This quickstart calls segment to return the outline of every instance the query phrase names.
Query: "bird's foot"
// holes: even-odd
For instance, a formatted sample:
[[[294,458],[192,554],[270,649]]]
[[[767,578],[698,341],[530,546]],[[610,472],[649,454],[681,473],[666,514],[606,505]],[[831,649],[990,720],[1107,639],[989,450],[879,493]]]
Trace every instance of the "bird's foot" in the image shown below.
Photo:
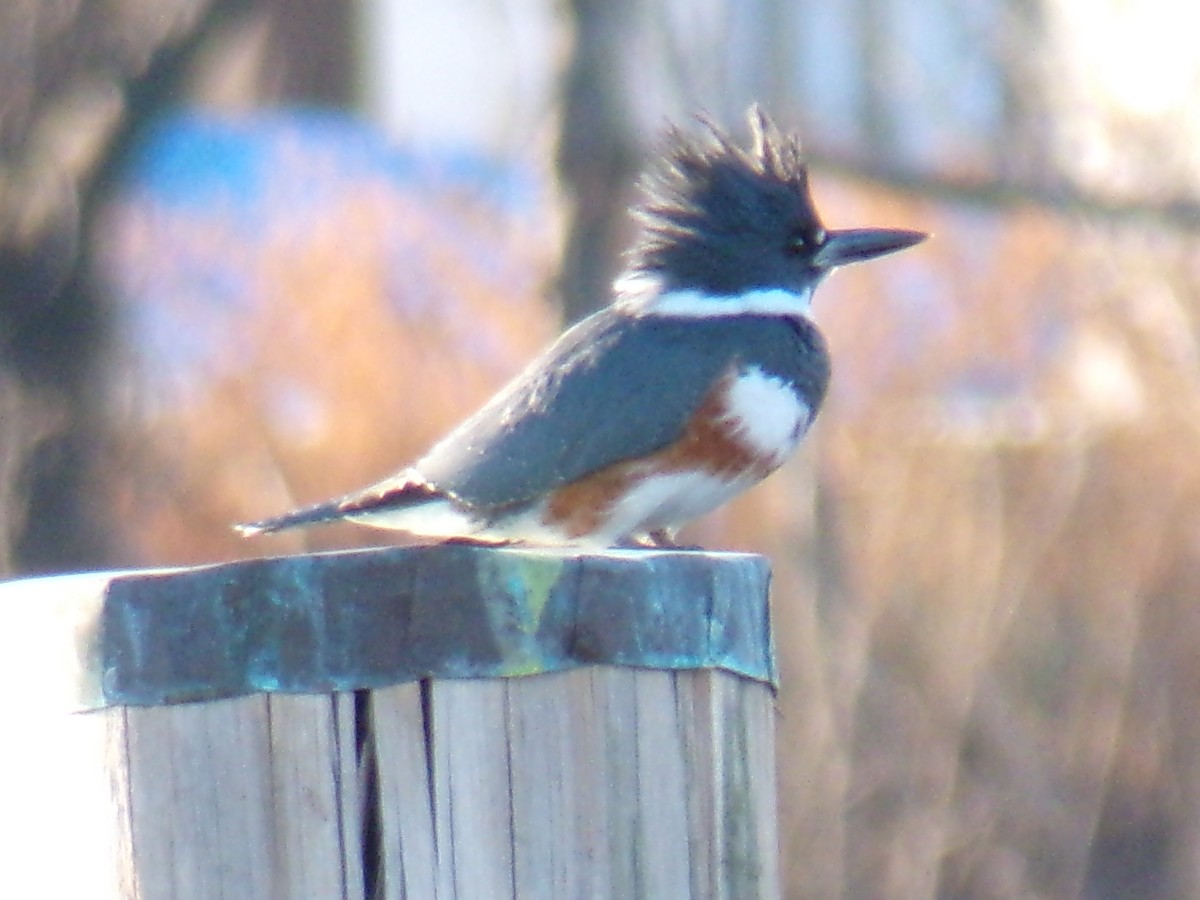
[[[689,551],[701,551],[705,549],[697,545],[687,545],[678,543],[672,530],[665,529],[657,529],[650,532],[628,537],[619,542],[616,546],[623,549],[643,549]]]
[[[483,547],[504,547],[518,545],[520,541],[513,539],[487,539],[466,535],[446,537],[436,542],[441,545]]]

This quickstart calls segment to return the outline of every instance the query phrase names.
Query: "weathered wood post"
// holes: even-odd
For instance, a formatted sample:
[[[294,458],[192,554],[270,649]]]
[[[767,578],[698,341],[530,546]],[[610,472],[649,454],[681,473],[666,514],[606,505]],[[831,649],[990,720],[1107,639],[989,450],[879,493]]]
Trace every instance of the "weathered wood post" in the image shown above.
[[[728,898],[778,898],[772,652],[765,561],[749,555],[634,551],[586,555],[547,551],[438,546],[269,559],[190,569],[48,577],[0,584],[0,682],[7,726],[0,744],[0,897],[173,898],[407,898],[451,900],[490,898]]]

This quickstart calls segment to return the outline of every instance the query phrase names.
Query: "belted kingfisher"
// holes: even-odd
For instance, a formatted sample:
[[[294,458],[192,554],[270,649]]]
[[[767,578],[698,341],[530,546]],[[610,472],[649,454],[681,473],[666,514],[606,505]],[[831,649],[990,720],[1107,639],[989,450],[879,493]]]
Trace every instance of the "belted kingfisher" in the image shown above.
[[[247,535],[340,520],[406,531],[417,536],[495,543],[671,547],[678,528],[762,480],[790,456],[810,426],[825,396],[831,366],[824,339],[810,316],[813,291],[830,270],[910,247],[927,236],[914,230],[826,230],[815,211],[798,138],[782,134],[756,107],[750,113],[752,146],[744,150],[713,125],[696,139],[672,129],[666,152],[643,182],[645,199],[633,212],[644,228],[609,305],[569,329],[499,393],[407,469],[348,496],[236,528]]]

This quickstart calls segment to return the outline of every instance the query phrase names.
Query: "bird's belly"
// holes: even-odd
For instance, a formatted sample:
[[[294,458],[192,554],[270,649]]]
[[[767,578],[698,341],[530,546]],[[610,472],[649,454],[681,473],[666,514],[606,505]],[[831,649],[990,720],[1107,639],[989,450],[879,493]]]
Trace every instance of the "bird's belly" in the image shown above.
[[[627,476],[619,491],[610,493],[593,482],[568,488],[514,517],[495,523],[481,532],[483,536],[540,543],[608,547],[637,536],[660,530],[674,530],[685,523],[718,507],[756,482],[758,477],[723,478],[704,471],[653,471],[642,466],[635,476]]]
[[[807,429],[810,411],[789,383],[752,367],[730,371],[703,400],[676,441],[650,456],[618,463],[555,490],[537,509],[537,525],[562,533],[568,542],[609,543],[660,529],[673,529],[709,511],[766,477],[789,456]]]
[[[759,479],[750,477],[723,478],[704,471],[695,470],[651,474],[640,481],[610,507],[599,529],[611,541],[664,529],[672,530],[695,518],[715,509],[755,483]]]

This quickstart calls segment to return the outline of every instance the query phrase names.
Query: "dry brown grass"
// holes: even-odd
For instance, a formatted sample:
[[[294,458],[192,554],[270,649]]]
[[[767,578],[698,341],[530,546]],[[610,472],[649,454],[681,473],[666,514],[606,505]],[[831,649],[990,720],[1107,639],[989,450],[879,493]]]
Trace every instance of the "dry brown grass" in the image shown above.
[[[788,610],[789,596],[807,597],[811,576],[783,566],[776,595],[787,684],[782,695],[781,781],[791,897],[1200,897],[1192,849],[1197,817],[1195,652],[1194,603],[1200,566],[1200,383],[1197,379],[1195,250],[1169,235],[1104,234],[1028,212],[999,222],[979,266],[955,264],[982,251],[955,243],[956,229],[928,214],[941,237],[929,249],[936,277],[961,309],[916,356],[896,351],[895,335],[912,334],[901,312],[878,309],[890,270],[882,265],[830,286],[818,304],[829,319],[842,377],[876,386],[865,398],[853,388],[834,397],[817,437],[818,541],[805,521],[793,524],[793,546],[817,548],[819,611]],[[996,395],[964,411],[953,385],[971,370],[1011,375]],[[865,221],[887,220],[870,209]]]
[[[114,211],[113,233],[123,246],[124,266],[152,268],[175,265],[160,255],[185,256],[198,271],[243,271],[254,303],[220,312],[182,307],[192,296],[211,305],[226,302],[188,284],[186,271],[170,300],[177,320],[209,324],[205,340],[216,347],[209,359],[173,375],[156,359],[132,352],[125,359],[124,393],[114,411],[114,491],[119,520],[134,524],[124,536],[129,557],[140,562],[189,562],[395,540],[373,532],[342,526],[248,542],[234,534],[229,525],[338,495],[388,474],[417,455],[523,365],[556,331],[556,314],[540,296],[535,274],[545,270],[549,249],[532,223],[516,223],[452,197],[442,198],[443,209],[383,181],[357,185],[311,219],[283,221],[248,253],[232,224],[221,215],[205,224],[142,203]],[[443,239],[448,223],[459,242]]]

